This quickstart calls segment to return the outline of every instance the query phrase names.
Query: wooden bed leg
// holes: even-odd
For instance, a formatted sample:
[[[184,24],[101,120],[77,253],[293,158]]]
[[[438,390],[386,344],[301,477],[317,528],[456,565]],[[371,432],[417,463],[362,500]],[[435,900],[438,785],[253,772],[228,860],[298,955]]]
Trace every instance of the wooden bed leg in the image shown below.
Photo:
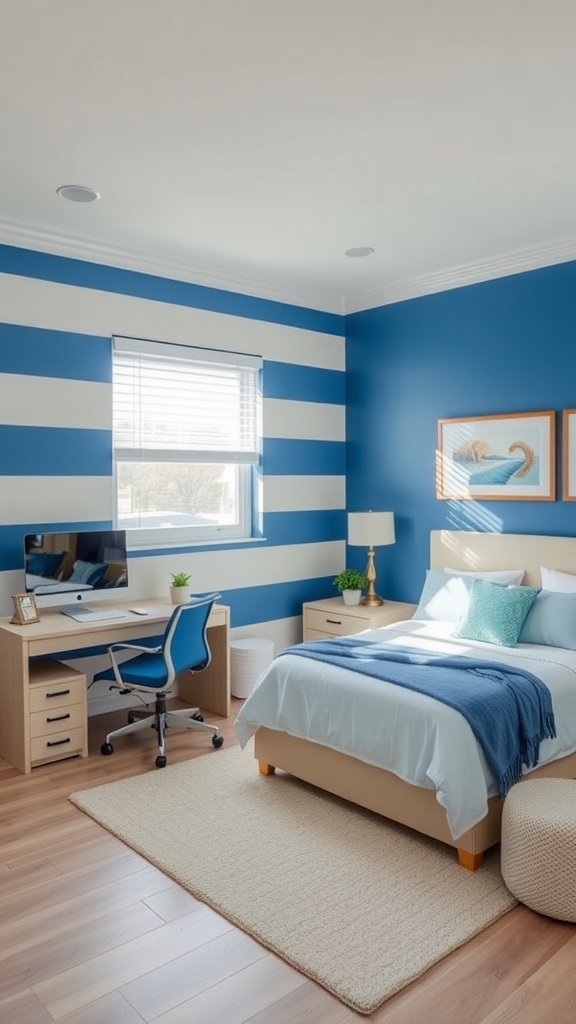
[[[259,759],[258,764],[258,769],[260,774],[266,776],[273,774],[275,771],[275,767]]]
[[[459,863],[463,868],[472,871],[476,871],[482,865],[484,857],[483,851],[475,854],[459,849],[457,850]]]

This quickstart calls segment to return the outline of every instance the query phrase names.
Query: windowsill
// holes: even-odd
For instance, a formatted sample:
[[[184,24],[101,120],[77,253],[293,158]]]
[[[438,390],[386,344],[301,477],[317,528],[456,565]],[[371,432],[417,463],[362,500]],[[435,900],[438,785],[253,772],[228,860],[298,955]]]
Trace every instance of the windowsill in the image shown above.
[[[256,538],[238,538],[226,540],[199,540],[195,542],[184,541],[159,545],[155,544],[141,546],[136,544],[132,546],[128,540],[127,550],[131,554],[159,554],[173,552],[193,551],[201,549],[218,548],[236,548],[244,546],[257,545],[267,542],[265,536]]]

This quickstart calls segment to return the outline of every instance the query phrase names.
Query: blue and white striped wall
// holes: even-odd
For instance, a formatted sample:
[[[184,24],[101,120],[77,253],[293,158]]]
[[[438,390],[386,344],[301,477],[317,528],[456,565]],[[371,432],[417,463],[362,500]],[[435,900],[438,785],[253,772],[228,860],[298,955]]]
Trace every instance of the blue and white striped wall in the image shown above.
[[[72,528],[107,528],[113,516],[112,452],[111,335],[135,336],[257,354],[263,357],[262,541],[187,549],[130,553],[130,601],[167,594],[171,571],[189,570],[195,590],[218,590],[231,609],[232,636],[263,636],[274,640],[277,651],[300,638],[302,601],[333,595],[332,580],[345,558],[345,353],[344,317],[68,258],[0,245],[0,615],[12,614],[11,594],[23,591],[22,538],[25,533]],[[92,713],[110,707],[110,697],[90,692]],[[93,658],[81,665],[89,674]]]

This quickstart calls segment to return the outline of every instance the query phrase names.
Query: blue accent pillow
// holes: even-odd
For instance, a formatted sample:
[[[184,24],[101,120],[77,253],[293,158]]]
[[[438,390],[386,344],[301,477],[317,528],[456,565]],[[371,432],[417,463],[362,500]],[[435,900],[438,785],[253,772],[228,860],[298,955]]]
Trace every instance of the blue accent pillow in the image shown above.
[[[40,552],[26,556],[26,570],[29,574],[52,578],[56,575],[65,556],[65,552],[51,553],[44,553]]]
[[[552,646],[576,651],[576,593],[566,593],[546,591],[542,590],[530,610],[522,628],[519,638],[519,642]]]
[[[425,583],[420,597],[418,606],[412,617],[416,619],[444,621],[457,623],[464,617],[468,610],[470,593],[474,580],[470,577],[458,576],[438,570],[430,569],[427,573]]]
[[[504,586],[475,578],[471,591],[469,608],[466,616],[454,632],[454,636],[502,646],[512,647],[516,645],[526,618],[539,593],[539,588],[519,586]]]

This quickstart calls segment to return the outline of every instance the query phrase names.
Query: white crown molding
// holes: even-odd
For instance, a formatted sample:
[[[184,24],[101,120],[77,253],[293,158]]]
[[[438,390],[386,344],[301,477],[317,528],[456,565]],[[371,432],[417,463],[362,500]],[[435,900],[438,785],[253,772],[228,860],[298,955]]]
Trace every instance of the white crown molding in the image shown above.
[[[255,277],[238,268],[199,263],[172,255],[164,256],[156,251],[97,243],[91,240],[49,232],[0,219],[0,243],[129,270],[254,297],[341,315],[345,312],[343,296],[330,292],[302,290],[268,278]]]
[[[457,267],[356,294],[347,298],[345,305],[348,314],[448,290],[571,261],[576,259],[576,237],[570,237],[562,240],[537,247],[512,252],[500,257]]]
[[[468,264],[343,296],[332,292],[302,290],[268,278],[261,278],[248,274],[239,268],[202,264],[172,255],[163,256],[154,251],[98,243],[78,237],[64,236],[0,219],[0,243],[139,272],[254,297],[341,315],[353,313],[570,261],[576,260],[576,237],[571,237],[537,247],[514,251],[493,259]]]

